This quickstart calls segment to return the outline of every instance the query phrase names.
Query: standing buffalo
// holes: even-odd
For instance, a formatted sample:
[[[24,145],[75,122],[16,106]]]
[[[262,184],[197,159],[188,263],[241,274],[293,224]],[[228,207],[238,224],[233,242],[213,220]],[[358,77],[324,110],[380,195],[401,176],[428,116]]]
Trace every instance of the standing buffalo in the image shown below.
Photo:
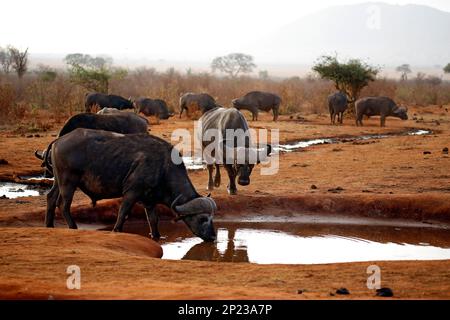
[[[235,195],[237,191],[235,180],[238,176],[238,184],[245,186],[250,185],[250,176],[255,164],[259,163],[261,159],[267,157],[271,152],[271,145],[264,146],[263,150],[258,153],[257,149],[251,146],[249,128],[246,120],[242,113],[234,108],[216,108],[205,113],[199,120],[199,131],[203,150],[211,148],[211,143],[214,147],[210,154],[205,154],[209,174],[207,190],[213,190],[213,187],[220,187],[220,172],[219,165],[223,164],[229,176],[229,183],[227,188],[230,195]],[[210,135],[217,134],[216,139],[222,140],[211,142]],[[227,133],[233,133],[231,140],[227,140]],[[216,171],[214,181],[212,177],[214,166]],[[260,159],[260,152],[262,155]]]
[[[110,95],[99,93],[90,93],[86,94],[85,103],[85,112],[91,112],[93,106],[97,105],[101,108],[109,107],[114,108],[119,110],[128,109],[133,109],[133,103],[129,100],[117,95]]]
[[[203,114],[208,111],[217,107],[218,107],[214,98],[208,94],[204,93],[197,94],[195,93],[186,93],[181,96],[179,101],[180,115],[179,117],[181,118],[183,111],[186,110],[186,114],[188,114],[188,108],[191,106],[196,106]]]
[[[383,127],[385,126],[385,120],[387,116],[391,116],[399,118],[403,120],[408,120],[407,109],[402,107],[398,107],[395,102],[391,99],[387,97],[367,97],[358,100],[355,104],[356,118],[356,126],[363,125],[362,120],[363,116],[365,115],[369,117],[379,115],[380,117],[380,126]]]
[[[232,100],[232,105],[239,110],[243,109],[248,110],[252,113],[252,120],[258,120],[258,110],[269,112],[267,111],[273,110],[273,120],[277,121],[281,99],[278,95],[266,92],[257,91],[253,91],[248,93],[244,96],[240,98]]]
[[[212,219],[217,208],[215,202],[211,198],[200,196],[192,185],[183,162],[176,165],[172,159],[173,146],[167,142],[151,135],[143,134],[126,135],[105,131],[86,129],[76,129],[76,130],[56,140],[51,154],[55,177],[53,187],[47,195],[47,208],[45,224],[48,228],[54,226],[55,207],[58,205],[69,227],[76,230],[77,226],[70,213],[70,208],[75,190],[78,188],[91,198],[93,202],[102,199],[108,199],[122,197],[122,201],[113,231],[120,232],[135,203],[140,202],[144,206],[153,238],[158,239],[160,235],[158,229],[158,217],[155,210],[156,204],[163,204],[171,208],[177,217],[176,220],[183,220],[193,233],[206,241],[213,241],[216,237]],[[174,153],[181,159],[180,153]]]
[[[336,116],[338,117],[338,121],[341,125],[343,122],[343,115],[346,110],[348,107],[348,102],[346,94],[345,94],[341,92],[337,92],[328,96],[328,103],[331,121],[331,124],[335,124]]]
[[[142,113],[146,116],[156,116],[158,123],[160,118],[165,120],[174,115],[169,112],[168,107],[165,101],[160,99],[152,99],[141,97],[134,101],[137,113]]]
[[[148,133],[148,120],[131,112],[118,112],[120,113],[106,114],[101,114],[83,113],[75,115],[68,119],[59,133],[58,137],[61,137],[78,128],[83,128],[110,131],[124,134],[141,133]],[[35,155],[38,159],[43,160],[42,167],[46,167],[45,176],[49,178],[53,176],[50,153],[52,145],[51,143],[44,152],[35,151]]]

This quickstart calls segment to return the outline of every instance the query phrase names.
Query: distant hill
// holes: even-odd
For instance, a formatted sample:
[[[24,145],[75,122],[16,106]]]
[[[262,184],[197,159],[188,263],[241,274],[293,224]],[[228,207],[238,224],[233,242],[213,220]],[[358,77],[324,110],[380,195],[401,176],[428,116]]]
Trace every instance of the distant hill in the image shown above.
[[[247,50],[261,60],[289,63],[305,63],[310,64],[321,55],[338,53],[342,58],[353,57],[363,58],[375,64],[394,66],[407,62],[413,66],[429,66],[444,65],[450,62],[450,13],[438,10],[430,7],[418,5],[391,5],[383,3],[367,3],[363,4],[331,7],[304,17],[249,45]]]

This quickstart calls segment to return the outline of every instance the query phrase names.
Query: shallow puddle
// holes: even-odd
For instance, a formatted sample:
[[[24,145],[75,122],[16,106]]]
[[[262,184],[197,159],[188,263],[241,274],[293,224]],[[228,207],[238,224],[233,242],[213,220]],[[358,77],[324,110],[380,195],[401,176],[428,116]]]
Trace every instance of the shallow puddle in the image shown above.
[[[263,264],[314,264],[347,262],[393,260],[431,260],[450,259],[450,230],[431,228],[358,225],[341,225],[290,223],[219,222],[215,223],[217,230],[217,241],[213,243],[205,243],[200,238],[194,237],[183,223],[161,222],[160,231],[164,239],[160,241],[164,251],[163,259],[179,259],[227,262],[249,262]],[[149,228],[145,221],[130,221],[125,224],[124,231],[148,236]]]
[[[0,197],[4,197],[12,199],[22,197],[37,196],[44,195],[48,189],[43,187],[36,186],[28,184],[23,184],[7,182],[0,182]]]
[[[286,153],[295,151],[301,149],[316,145],[329,144],[335,144],[344,142],[348,142],[363,141],[373,139],[381,139],[398,136],[417,136],[428,135],[432,133],[432,132],[428,130],[418,129],[414,129],[396,134],[371,134],[352,137],[342,138],[329,138],[309,139],[296,142],[292,142],[287,144],[282,144],[273,146],[273,150],[282,153]],[[206,168],[205,164],[200,157],[195,158],[187,156],[183,157],[184,164],[188,170],[201,170]]]

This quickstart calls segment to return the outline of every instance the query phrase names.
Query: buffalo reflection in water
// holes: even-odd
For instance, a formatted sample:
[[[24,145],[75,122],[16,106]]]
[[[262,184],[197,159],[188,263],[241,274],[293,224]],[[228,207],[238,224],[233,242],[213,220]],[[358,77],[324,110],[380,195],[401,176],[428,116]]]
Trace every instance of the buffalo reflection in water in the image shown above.
[[[236,247],[234,237],[235,239],[236,228],[231,228],[233,229],[228,229],[228,233],[227,246],[225,251],[222,255],[217,247],[217,243],[213,243],[203,242],[193,246],[185,255],[182,260],[198,260],[207,261],[230,262],[249,262],[247,250],[246,246],[240,246]]]

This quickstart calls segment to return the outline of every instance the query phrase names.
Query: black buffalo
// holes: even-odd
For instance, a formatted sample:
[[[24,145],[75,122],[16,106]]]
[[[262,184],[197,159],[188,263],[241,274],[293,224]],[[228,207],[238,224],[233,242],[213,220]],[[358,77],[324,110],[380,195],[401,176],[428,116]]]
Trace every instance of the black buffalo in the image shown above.
[[[137,113],[142,113],[146,116],[155,116],[159,123],[159,119],[165,120],[174,115],[169,112],[168,106],[164,100],[158,99],[151,99],[142,97],[134,100],[135,106],[136,111],[137,109]]]
[[[248,124],[245,118],[241,112],[234,108],[216,108],[205,113],[199,120],[198,124],[203,151],[212,144],[215,148],[211,154],[202,154],[206,159],[209,174],[207,190],[211,190],[215,187],[220,187],[220,165],[224,166],[229,176],[228,193],[234,196],[237,192],[235,180],[238,178],[238,184],[245,186],[250,185],[250,176],[254,166],[271,153],[271,145],[264,146],[262,152],[257,152],[257,149],[252,146],[250,139],[250,134]],[[222,137],[222,141],[211,141],[209,134],[214,132],[218,133]],[[227,131],[233,133],[231,140],[227,140]],[[216,171],[214,181],[212,177],[214,166]]]
[[[273,111],[273,120],[277,122],[279,112],[279,108],[281,103],[281,98],[277,95],[272,93],[257,91],[253,91],[248,93],[244,96],[240,98],[232,100],[232,106],[239,110],[243,109],[248,110],[252,113],[252,120],[258,120],[258,114],[259,110],[267,112],[271,110]]]
[[[129,109],[133,109],[134,107],[132,101],[117,95],[110,95],[99,93],[90,93],[86,94],[85,101],[85,112],[91,112],[93,107],[97,105],[100,109],[108,107],[113,108],[120,110]]]
[[[198,93],[200,94],[192,93],[184,93],[180,98],[179,103],[180,113],[179,117],[181,118],[183,112],[185,109],[188,116],[188,108],[193,106],[199,109],[203,114],[208,111],[217,107],[218,107],[214,98],[208,94],[204,93]]]
[[[53,186],[47,196],[47,207],[45,223],[46,227],[54,227],[55,207],[58,205],[69,227],[76,230],[77,226],[70,213],[70,208],[74,193],[77,187],[94,201],[122,197],[122,201],[113,231],[122,231],[123,226],[135,203],[143,203],[153,238],[159,238],[158,219],[155,209],[156,204],[164,204],[173,210],[179,220],[183,220],[193,233],[206,241],[212,241],[216,238],[212,218],[217,208],[215,203],[210,197],[203,197],[198,194],[190,180],[183,162],[177,164],[173,160],[174,154],[177,161],[181,159],[179,152],[173,149],[172,145],[162,139],[146,134],[125,135],[106,131],[86,129],[78,129],[55,140],[51,155],[55,177]]]
[[[123,113],[103,114],[82,113],[75,115],[68,119],[60,131],[58,137],[64,136],[64,135],[69,133],[78,128],[96,129],[115,132],[124,134],[141,133],[148,133],[148,120],[131,112],[121,112]],[[35,155],[38,159],[43,160],[42,166],[46,168],[45,175],[47,177],[53,177],[49,154],[52,144],[50,144],[46,150],[42,152],[38,151],[35,151]]]
[[[355,104],[356,118],[356,126],[363,125],[362,120],[364,115],[369,117],[374,116],[380,116],[380,126],[383,127],[385,126],[385,120],[387,116],[397,117],[403,120],[408,120],[407,109],[403,107],[398,107],[396,103],[391,99],[387,97],[367,97],[358,100]]]
[[[348,107],[348,100],[346,94],[345,94],[341,92],[337,92],[328,96],[328,103],[331,121],[331,124],[335,124],[336,119],[336,115],[338,117],[338,121],[341,125],[343,122],[343,115],[346,110]]]

